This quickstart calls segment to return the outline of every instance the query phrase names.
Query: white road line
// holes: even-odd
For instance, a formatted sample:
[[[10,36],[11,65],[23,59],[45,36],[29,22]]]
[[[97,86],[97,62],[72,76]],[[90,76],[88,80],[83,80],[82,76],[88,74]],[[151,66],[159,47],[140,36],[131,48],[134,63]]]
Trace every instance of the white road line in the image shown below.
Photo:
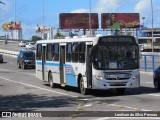
[[[0,70],[8,71],[12,71],[13,70],[9,70],[0,68]]]
[[[113,104],[109,104],[106,106],[111,106],[121,108],[125,108],[133,110],[142,111],[152,111],[150,110],[144,109],[132,107],[123,105]]]
[[[2,77],[0,77],[1,79],[12,82],[20,84],[27,86],[33,87],[39,89],[50,92],[63,95],[73,97],[79,97],[77,96],[71,95],[59,92],[52,90],[47,89],[36,86],[28,84],[22,82],[18,82],[13,80]]]
[[[83,106],[81,107],[89,107],[93,105],[91,104],[87,104]]]
[[[0,70],[6,71],[15,72],[14,70],[2,69],[1,67]],[[36,74],[29,73],[25,73],[21,72],[22,74],[26,74],[34,76],[36,76]],[[19,71],[16,72],[19,73]]]
[[[160,97],[160,95],[156,94],[149,94],[147,95],[153,96]]]
[[[160,117],[103,117],[105,118],[91,119],[94,120],[109,120],[107,119],[112,120],[117,120],[115,119],[120,120],[122,120],[127,119],[125,120],[131,119],[131,120],[135,119],[136,120],[140,120],[144,119],[145,120],[145,119],[150,120],[160,120]]]

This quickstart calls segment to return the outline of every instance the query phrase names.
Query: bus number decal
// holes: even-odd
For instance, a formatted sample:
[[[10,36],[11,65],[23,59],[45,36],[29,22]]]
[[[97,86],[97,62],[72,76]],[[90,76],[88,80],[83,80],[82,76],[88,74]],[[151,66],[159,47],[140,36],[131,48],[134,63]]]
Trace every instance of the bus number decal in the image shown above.
[[[71,73],[72,67],[70,66],[66,66],[66,73]]]

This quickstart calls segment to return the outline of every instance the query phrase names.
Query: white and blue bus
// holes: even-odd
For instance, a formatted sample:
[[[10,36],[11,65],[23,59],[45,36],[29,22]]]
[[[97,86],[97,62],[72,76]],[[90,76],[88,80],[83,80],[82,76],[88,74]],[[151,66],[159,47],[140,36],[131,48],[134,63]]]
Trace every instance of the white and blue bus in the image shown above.
[[[114,88],[117,90],[117,93],[123,93],[126,88],[134,88],[140,86],[139,53],[139,47],[134,36],[97,36],[95,37],[85,37],[73,38],[61,39],[45,40],[37,41],[36,56],[36,76],[42,80],[47,81],[50,85],[50,87],[55,87],[55,84],[59,84],[63,86],[71,86],[79,88],[80,92],[83,94],[87,94],[88,89],[99,89],[104,90]]]

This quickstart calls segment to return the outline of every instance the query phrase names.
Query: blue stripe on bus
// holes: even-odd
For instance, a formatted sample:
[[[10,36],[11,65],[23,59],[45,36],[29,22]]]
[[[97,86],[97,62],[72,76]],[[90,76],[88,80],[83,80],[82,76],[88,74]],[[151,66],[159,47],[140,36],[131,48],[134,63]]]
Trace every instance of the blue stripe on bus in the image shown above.
[[[78,87],[77,81],[75,75],[74,77],[75,73],[72,66],[68,64],[63,65],[65,66],[65,67],[66,81],[66,85],[71,86]],[[50,63],[47,62],[43,65],[50,66],[59,66],[59,63],[52,63],[48,62]],[[42,62],[36,62],[37,65],[42,65]],[[69,68],[70,69],[67,73],[66,69],[68,69]],[[56,74],[61,74],[57,72],[56,72]]]

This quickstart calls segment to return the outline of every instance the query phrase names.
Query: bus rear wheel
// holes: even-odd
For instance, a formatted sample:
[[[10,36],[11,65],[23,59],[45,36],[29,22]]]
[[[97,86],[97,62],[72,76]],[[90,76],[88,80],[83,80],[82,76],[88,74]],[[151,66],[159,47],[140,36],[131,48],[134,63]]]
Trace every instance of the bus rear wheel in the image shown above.
[[[50,87],[53,88],[55,87],[53,80],[52,74],[50,73],[49,72],[48,80]]]
[[[84,95],[87,95],[88,91],[87,88],[84,87],[84,81],[82,77],[80,80],[80,85],[79,83],[80,87],[79,85],[80,91],[80,93]]]

